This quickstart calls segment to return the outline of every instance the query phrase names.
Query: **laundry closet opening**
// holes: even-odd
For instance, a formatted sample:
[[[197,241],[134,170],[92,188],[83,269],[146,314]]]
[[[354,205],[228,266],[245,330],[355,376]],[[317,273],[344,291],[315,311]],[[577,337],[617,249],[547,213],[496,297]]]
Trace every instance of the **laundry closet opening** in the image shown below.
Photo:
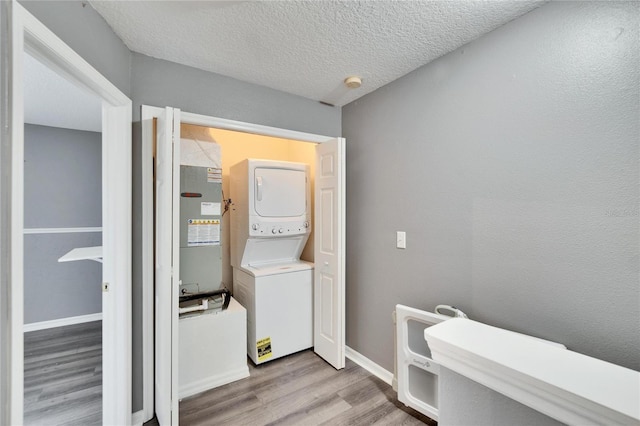
[[[314,264],[312,231],[313,183],[311,168],[315,160],[315,144],[299,141],[181,123],[180,128],[180,146],[173,162],[179,157],[179,257],[178,398],[183,398],[213,387],[249,376],[247,356],[257,365],[313,347],[313,284]],[[219,345],[208,345],[202,342],[203,336],[214,335]]]
[[[143,209],[154,224],[155,239],[148,225],[145,232],[147,266],[142,279],[154,278],[154,292],[143,289],[145,330],[151,330],[150,312],[155,318],[155,342],[143,341],[143,357],[150,363],[155,356],[155,372],[148,368],[144,370],[146,407],[154,407],[160,423],[177,423],[180,399],[249,376],[247,354],[256,365],[309,348],[337,369],[344,368],[344,221],[345,215],[344,138],[324,136],[188,113],[172,107],[160,108],[143,106],[143,148],[154,162],[147,164],[145,176],[155,176],[143,192]]]
[[[309,166],[310,192],[309,196],[311,219],[313,224],[314,200],[315,151],[315,143],[247,133],[181,123],[181,140],[195,140],[202,143],[216,143],[220,146],[223,204],[231,202],[230,209],[233,203],[233,196],[230,186],[230,170],[232,166],[248,158],[303,163]],[[222,282],[233,294],[233,270],[230,257],[231,240],[230,211],[225,212],[223,207],[220,230]],[[312,227],[309,237],[300,257],[303,261],[314,262],[314,236]]]

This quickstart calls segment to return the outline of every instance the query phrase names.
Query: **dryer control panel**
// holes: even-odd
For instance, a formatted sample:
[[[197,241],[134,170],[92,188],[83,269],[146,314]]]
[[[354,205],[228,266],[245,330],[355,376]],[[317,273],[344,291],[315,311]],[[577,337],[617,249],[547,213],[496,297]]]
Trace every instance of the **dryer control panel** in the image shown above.
[[[264,221],[253,223],[250,229],[250,236],[255,237],[271,237],[286,236],[306,234],[310,232],[310,222],[305,220],[306,221],[292,222],[281,222],[265,223]]]

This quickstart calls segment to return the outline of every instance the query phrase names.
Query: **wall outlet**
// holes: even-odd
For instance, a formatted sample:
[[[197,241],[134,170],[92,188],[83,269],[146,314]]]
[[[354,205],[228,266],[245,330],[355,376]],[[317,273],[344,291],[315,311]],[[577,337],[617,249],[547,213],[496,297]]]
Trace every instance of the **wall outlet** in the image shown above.
[[[406,232],[402,231],[397,231],[396,246],[397,248],[402,249],[406,249]]]

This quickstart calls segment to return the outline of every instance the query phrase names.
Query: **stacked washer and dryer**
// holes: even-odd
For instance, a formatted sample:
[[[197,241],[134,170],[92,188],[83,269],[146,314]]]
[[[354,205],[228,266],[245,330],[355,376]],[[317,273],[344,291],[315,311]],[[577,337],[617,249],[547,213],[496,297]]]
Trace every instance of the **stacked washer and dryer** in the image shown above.
[[[233,296],[247,309],[247,353],[255,364],[260,364],[313,346],[313,297],[312,293],[313,273],[313,264],[299,259],[311,231],[309,165],[299,163],[252,159],[247,159],[231,167],[230,174],[233,205],[231,212],[231,264],[233,268]]]

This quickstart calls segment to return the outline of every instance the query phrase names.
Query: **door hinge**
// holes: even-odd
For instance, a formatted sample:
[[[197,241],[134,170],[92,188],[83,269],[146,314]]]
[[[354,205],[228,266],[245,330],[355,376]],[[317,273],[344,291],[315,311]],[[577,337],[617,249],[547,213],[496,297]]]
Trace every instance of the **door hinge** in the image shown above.
[[[108,292],[109,290],[109,283],[105,282],[103,282],[102,285],[102,291],[104,292]]]

